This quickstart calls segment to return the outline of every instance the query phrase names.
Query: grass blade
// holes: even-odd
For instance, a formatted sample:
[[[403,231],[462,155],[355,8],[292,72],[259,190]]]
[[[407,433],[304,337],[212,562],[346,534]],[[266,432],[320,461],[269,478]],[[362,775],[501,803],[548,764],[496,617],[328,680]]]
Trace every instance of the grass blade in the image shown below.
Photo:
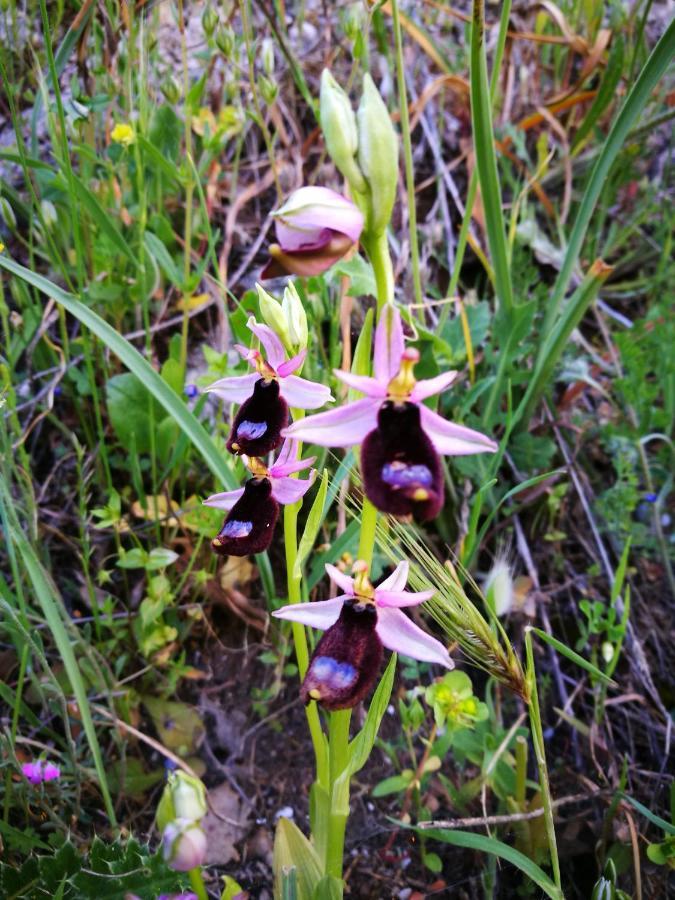
[[[591,663],[571,649],[566,645],[544,631],[536,627],[532,627],[532,631],[539,637],[568,659],[600,680],[608,684],[614,684],[614,682],[604,673]]]
[[[426,838],[430,838],[456,846],[486,853],[496,856],[509,862],[518,868],[529,878],[542,889],[551,900],[563,900],[563,894],[551,880],[545,872],[528,857],[514,848],[496,839],[485,835],[462,831],[421,828],[415,829]]]

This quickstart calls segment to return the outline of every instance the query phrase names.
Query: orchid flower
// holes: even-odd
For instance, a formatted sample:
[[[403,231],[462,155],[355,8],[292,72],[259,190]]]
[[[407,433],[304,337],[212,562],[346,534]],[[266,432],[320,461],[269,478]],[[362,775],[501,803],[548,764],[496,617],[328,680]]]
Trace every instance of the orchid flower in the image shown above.
[[[297,459],[298,442],[290,439],[285,441],[277,459],[269,469],[257,458],[242,457],[253,475],[242,488],[212,495],[204,501],[204,505],[229,511],[222,528],[212,543],[212,547],[218,554],[241,556],[261,552],[269,547],[279,512],[279,504],[291,504],[300,500],[313,484],[316,477],[316,470],[312,470],[308,479],[292,479],[291,475],[311,467],[317,457],[312,457],[302,460]]]
[[[278,243],[270,245],[269,250],[271,258],[260,275],[263,280],[290,273],[301,276],[313,276],[321,274],[346,254],[358,240],[364,225],[364,215],[350,200],[325,187],[306,186],[294,191],[282,207],[272,213]]]
[[[373,587],[368,580],[366,563],[359,562],[353,567],[357,577],[352,578],[331,565],[326,565],[327,574],[343,593],[333,599],[285,606],[273,613],[274,617],[303,623],[325,631],[314,652],[301,689],[301,696],[304,702],[314,699],[330,710],[354,707],[366,694],[377,676],[383,653],[382,647],[422,661],[437,663],[449,669],[454,666],[445,646],[422,630],[402,611],[402,607],[419,605],[434,595],[435,591],[409,592],[405,590],[410,565],[404,560],[379,586]]]
[[[306,348],[288,360],[282,342],[272,329],[250,317],[247,326],[264,347],[265,356],[257,349],[236,345],[236,349],[257,371],[248,375],[221,378],[206,389],[229,402],[242,404],[234,422],[227,446],[230,452],[257,457],[276,449],[282,442],[281,431],[288,423],[288,406],[303,409],[315,409],[333,399],[329,388],[292,374],[303,366]]]
[[[420,519],[428,519],[437,515],[443,504],[444,491],[443,476],[439,455],[462,455],[496,451],[497,443],[475,430],[448,421],[425,405],[424,400],[450,387],[459,373],[448,371],[428,380],[416,381],[413,371],[420,354],[412,348],[406,348],[400,314],[392,303],[384,307],[375,334],[374,377],[334,370],[337,378],[366,397],[335,409],[297,421],[283,431],[284,435],[323,446],[342,447],[363,443],[361,459],[365,493],[374,505],[384,512],[402,516],[414,514]]]

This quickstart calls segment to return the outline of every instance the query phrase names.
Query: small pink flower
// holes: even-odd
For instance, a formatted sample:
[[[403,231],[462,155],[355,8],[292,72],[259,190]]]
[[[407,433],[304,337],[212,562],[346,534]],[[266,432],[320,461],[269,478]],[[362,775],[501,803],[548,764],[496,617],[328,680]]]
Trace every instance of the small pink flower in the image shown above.
[[[59,779],[61,774],[60,768],[55,764],[41,760],[37,760],[33,762],[26,763],[21,766],[22,773],[31,784],[38,785],[44,782],[49,782]]]
[[[249,317],[248,327],[259,340],[265,351],[265,358],[258,349],[236,345],[237,351],[258,371],[250,375],[227,377],[218,380],[205,389],[227,401],[242,404],[235,418],[227,445],[229,452],[259,457],[275,449],[282,443],[281,431],[288,423],[288,408],[315,409],[333,399],[329,388],[292,374],[302,367],[306,354],[306,349],[288,360],[281,340],[270,327],[257,323],[254,317]]]
[[[277,277],[288,273],[303,276],[309,276],[321,274],[346,254],[359,238],[364,226],[364,215],[351,201],[329,189],[322,187],[303,187],[293,192],[281,208],[273,212],[278,243],[270,246],[269,251],[272,258],[262,272],[261,279]]]
[[[330,579],[344,592],[334,599],[288,605],[274,612],[272,616],[301,623],[326,631],[314,653],[301,690],[304,702],[314,699],[330,709],[350,708],[363,698],[377,677],[383,647],[419,660],[439,664],[449,669],[455,667],[446,648],[437,640],[422,630],[402,611],[402,607],[418,605],[431,598],[436,593],[432,590],[412,593],[405,590],[409,568],[408,561],[402,561],[391,575],[375,588],[369,583],[363,568],[354,579],[330,564],[325,567]]]

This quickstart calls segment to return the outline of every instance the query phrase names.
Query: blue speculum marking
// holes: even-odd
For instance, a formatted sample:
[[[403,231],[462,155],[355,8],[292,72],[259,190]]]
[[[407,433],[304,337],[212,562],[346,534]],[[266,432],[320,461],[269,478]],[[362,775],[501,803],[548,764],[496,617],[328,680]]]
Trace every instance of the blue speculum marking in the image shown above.
[[[237,429],[237,436],[244,439],[253,440],[260,438],[267,430],[267,422],[255,422],[244,420],[239,425]]]
[[[353,683],[357,676],[356,668],[348,663],[344,662],[340,663],[332,657],[322,656],[316,658],[312,665],[312,674],[320,681],[324,682],[329,688],[336,689],[344,689],[349,687]]]
[[[225,523],[221,533],[224,536],[231,538],[242,538],[249,535],[253,527],[253,523],[249,521],[232,520]]]
[[[382,468],[382,480],[387,484],[393,488],[407,488],[430,487],[433,482],[433,476],[431,471],[426,465],[420,464],[408,465],[402,462],[386,463]]]

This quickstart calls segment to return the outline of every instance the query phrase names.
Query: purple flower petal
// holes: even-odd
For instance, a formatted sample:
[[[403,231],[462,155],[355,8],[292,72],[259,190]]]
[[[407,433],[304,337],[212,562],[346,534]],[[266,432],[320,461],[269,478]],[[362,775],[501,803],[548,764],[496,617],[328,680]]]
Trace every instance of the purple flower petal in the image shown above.
[[[257,323],[252,315],[247,322],[247,326],[260,341],[265,351],[266,359],[270,366],[276,371],[278,367],[285,361],[285,353],[283,345],[281,341],[274,331],[266,325]]]
[[[226,377],[218,380],[207,387],[206,392],[214,393],[223,400],[240,404],[250,397],[253,392],[256,383],[260,377],[258,373],[252,373],[247,375],[241,376]]]
[[[354,579],[343,572],[335,566],[330,564],[325,564],[325,570],[329,577],[346,595],[351,597],[355,596],[354,589]]]
[[[313,470],[308,479],[296,479],[288,477],[271,477],[272,485],[272,496],[280,503],[286,505],[294,503],[301,499],[310,488],[314,482],[316,477],[316,470]]]
[[[410,396],[410,401],[418,403],[427,398],[443,391],[450,387],[456,379],[459,373],[456,371],[447,371],[433,378],[425,380],[418,381],[413,390]]]
[[[454,664],[450,657],[446,648],[437,640],[422,630],[401,610],[393,608],[378,608],[378,622],[376,628],[378,634],[384,646],[398,653],[421,661],[437,663],[449,669],[454,668]]]
[[[286,378],[292,373],[301,368],[307,354],[307,350],[303,349],[296,355],[290,359],[282,363],[277,369],[277,373],[280,378]]]
[[[330,628],[338,620],[345,597],[340,596],[329,600],[287,605],[271,613],[274,617],[297,622],[322,630]]]
[[[364,223],[364,217],[360,210],[348,199],[327,188],[307,186],[293,192],[282,207],[272,213],[275,220],[277,238],[284,249],[297,249],[298,235],[304,236],[303,243],[319,240],[322,229],[330,229],[349,236],[353,243],[359,239]],[[285,243],[285,239],[294,242],[295,246]]]
[[[55,763],[46,762],[44,766],[43,773],[43,781],[48,782],[53,781],[59,779],[61,775],[61,771],[59,767]]]
[[[38,785],[43,781],[43,764],[41,760],[23,764],[21,768],[22,773],[31,784]]]
[[[491,439],[477,431],[448,421],[425,406],[420,404],[421,423],[424,430],[428,435],[438,453],[448,455],[467,455],[476,453],[495,452],[499,446]]]
[[[311,467],[316,460],[316,456],[312,456],[307,458],[281,464],[277,461],[269,470],[269,473],[272,478],[281,478],[306,469]]]
[[[203,505],[225,510],[230,510],[235,504],[244,494],[244,487],[236,490],[218,493],[210,496],[203,501]]]
[[[405,348],[403,330],[399,311],[393,304],[387,303],[382,310],[375,334],[374,365],[374,373],[377,381],[386,385],[399,372],[402,356]]]
[[[399,608],[418,605],[433,597],[436,592],[433,590],[428,590],[420,592],[416,592],[385,590],[378,588],[376,591],[376,601],[378,608]]]
[[[372,398],[379,398],[384,399],[387,394],[387,386],[388,382],[380,382],[376,379],[369,376],[358,375],[335,369],[334,373],[338,379],[352,388]]]
[[[398,564],[393,572],[383,581],[376,587],[376,597],[378,592],[382,590],[387,591],[402,591],[406,585],[409,573],[409,564],[406,559]]]
[[[280,383],[281,394],[290,406],[299,409],[315,409],[334,399],[328,387],[308,380],[296,375],[287,375]]]
[[[335,447],[348,447],[362,442],[366,435],[377,426],[377,413],[380,403],[376,400],[366,398],[344,406],[299,420],[284,430],[283,435],[322,446]]]

